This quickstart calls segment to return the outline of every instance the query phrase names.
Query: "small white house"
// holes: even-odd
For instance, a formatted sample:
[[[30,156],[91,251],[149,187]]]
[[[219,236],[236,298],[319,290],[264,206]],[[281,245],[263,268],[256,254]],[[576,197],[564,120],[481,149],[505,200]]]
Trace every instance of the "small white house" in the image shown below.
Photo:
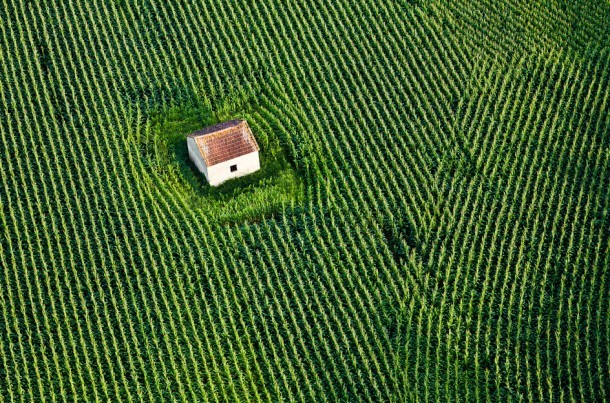
[[[190,159],[194,162],[200,172],[204,174],[209,184],[213,186],[217,186],[229,179],[247,175],[260,169],[259,148],[249,126],[245,120],[233,120],[214,125],[193,133],[187,136],[187,145]]]

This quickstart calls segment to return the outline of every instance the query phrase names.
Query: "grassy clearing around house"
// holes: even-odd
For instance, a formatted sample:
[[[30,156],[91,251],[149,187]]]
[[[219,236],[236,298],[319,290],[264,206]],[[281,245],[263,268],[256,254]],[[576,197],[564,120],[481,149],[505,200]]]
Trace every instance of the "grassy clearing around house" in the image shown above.
[[[263,120],[262,116],[252,109],[212,113],[209,108],[203,107],[186,106],[174,107],[152,116],[146,126],[141,140],[144,151],[145,165],[150,167],[160,186],[185,201],[190,208],[214,221],[236,223],[262,219],[303,201],[304,191],[304,184],[293,164],[289,163],[289,154],[282,145],[277,133]],[[217,187],[208,185],[203,175],[199,173],[189,157],[186,145],[186,136],[192,132],[213,124],[237,118],[247,119],[260,148],[261,169],[254,174],[228,181]]]

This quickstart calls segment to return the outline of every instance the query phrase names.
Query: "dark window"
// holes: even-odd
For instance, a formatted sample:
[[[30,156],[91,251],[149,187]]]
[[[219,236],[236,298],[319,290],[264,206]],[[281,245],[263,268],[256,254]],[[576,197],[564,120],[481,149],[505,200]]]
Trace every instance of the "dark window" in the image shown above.
[[[234,172],[237,171],[237,165],[231,165],[230,168],[230,172]]]

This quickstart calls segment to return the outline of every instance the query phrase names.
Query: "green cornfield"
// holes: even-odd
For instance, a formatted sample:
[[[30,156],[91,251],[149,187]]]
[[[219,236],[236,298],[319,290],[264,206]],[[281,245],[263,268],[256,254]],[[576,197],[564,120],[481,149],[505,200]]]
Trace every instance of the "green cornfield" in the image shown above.
[[[206,401],[392,402],[505,401],[584,402],[610,401],[610,2],[606,0],[305,0],[34,0],[0,0],[0,401]],[[247,119],[261,147],[261,172],[211,190],[186,157],[185,135],[204,126],[233,118]]]

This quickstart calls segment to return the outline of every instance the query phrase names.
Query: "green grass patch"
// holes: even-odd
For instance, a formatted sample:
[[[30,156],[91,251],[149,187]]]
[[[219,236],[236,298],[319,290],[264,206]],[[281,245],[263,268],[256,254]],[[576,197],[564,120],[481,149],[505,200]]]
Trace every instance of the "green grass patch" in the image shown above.
[[[168,190],[185,201],[193,210],[215,220],[234,223],[261,219],[301,201],[304,193],[303,183],[273,127],[253,108],[248,106],[248,97],[242,97],[237,100],[233,97],[230,102],[223,102],[214,112],[210,106],[194,105],[173,107],[150,117],[143,140],[143,157],[162,185]],[[238,118],[247,120],[260,147],[261,169],[253,174],[230,180],[216,187],[211,187],[189,158],[185,137],[192,132],[216,123]]]

